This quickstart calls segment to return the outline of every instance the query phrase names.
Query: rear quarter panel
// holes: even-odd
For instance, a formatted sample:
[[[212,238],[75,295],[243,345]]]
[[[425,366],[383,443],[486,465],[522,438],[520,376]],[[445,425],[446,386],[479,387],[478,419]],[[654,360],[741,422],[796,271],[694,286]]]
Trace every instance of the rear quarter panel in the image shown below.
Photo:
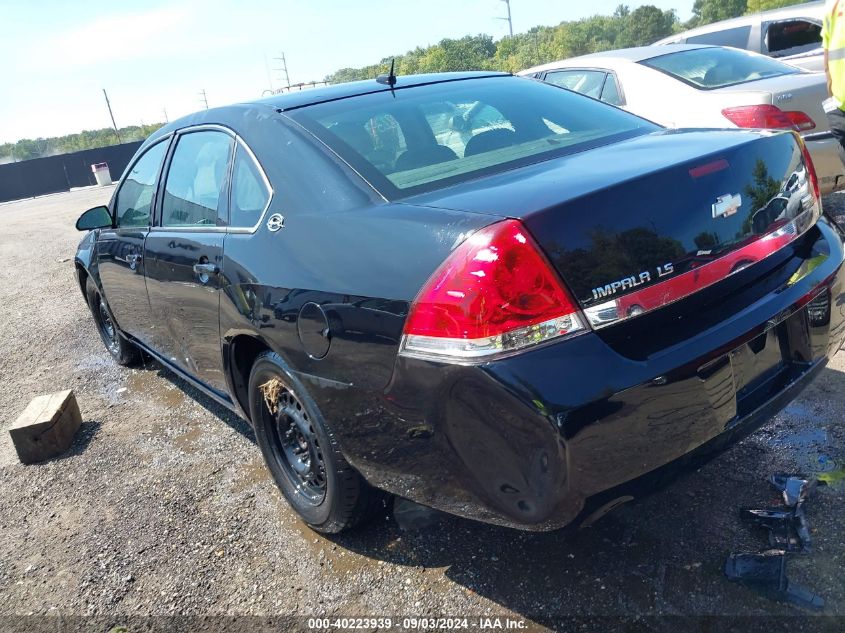
[[[390,380],[408,304],[454,246],[468,234],[496,220],[489,216],[398,204],[387,204],[334,212],[328,209],[286,217],[285,228],[273,233],[263,224],[255,234],[228,234],[223,267],[226,283],[221,305],[221,329],[224,341],[244,332],[253,332],[282,354],[294,371],[367,390],[379,390]],[[306,303],[316,303],[339,317],[339,326],[333,329],[328,353],[321,359],[311,357],[302,344],[296,327],[300,310]],[[395,313],[358,306],[367,298],[385,299]]]
[[[625,63],[617,72],[625,97],[625,109],[632,113],[671,128],[689,125],[686,120],[701,117],[701,108],[697,101],[694,89],[664,74],[645,67],[637,63]]]

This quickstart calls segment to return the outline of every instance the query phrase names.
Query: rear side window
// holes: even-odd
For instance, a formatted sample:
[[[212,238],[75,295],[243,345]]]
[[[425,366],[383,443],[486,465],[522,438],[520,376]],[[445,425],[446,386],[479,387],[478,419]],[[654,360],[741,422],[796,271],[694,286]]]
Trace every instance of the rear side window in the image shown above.
[[[750,25],[741,27],[732,28],[689,37],[685,40],[687,44],[696,44],[721,46],[725,46],[743,49],[748,49],[749,38],[751,29]]]
[[[805,20],[787,20],[789,21],[774,22],[769,25],[766,31],[765,40],[768,52],[775,57],[800,53],[822,46],[821,25]]]
[[[608,74],[600,99],[603,101],[612,105],[619,106],[624,104],[617,84],[616,77],[612,74]]]
[[[614,75],[600,70],[588,70],[575,69],[554,71],[546,74],[545,81],[609,103],[613,105],[621,105],[622,101]]]
[[[515,77],[490,77],[446,82],[373,93],[305,107],[290,112],[290,116],[306,127],[333,149],[388,198],[396,198],[439,188],[489,174],[611,143],[659,129],[652,123],[584,97],[543,83]],[[404,147],[393,160],[375,159],[368,148],[377,142],[374,133],[367,130],[365,123],[380,116],[390,117],[400,129]],[[340,130],[362,128],[372,138],[352,144],[343,137]]]
[[[545,81],[586,95],[599,100],[607,75],[605,72],[593,70],[566,70],[550,72],[546,74]]]
[[[251,156],[241,145],[237,146],[233,171],[230,213],[230,225],[234,227],[250,228],[255,226],[260,219],[270,200],[270,192],[260,169]]]
[[[233,144],[233,138],[224,132],[212,131],[199,131],[184,134],[180,136],[169,167],[165,183],[161,225],[165,227],[209,227],[225,225],[225,208],[223,204],[229,162]]]
[[[800,70],[770,58],[735,49],[712,47],[670,53],[642,61],[641,64],[656,69],[699,89],[712,89],[739,84],[765,78],[798,73]]]
[[[167,142],[160,142],[147,150],[145,154],[135,163],[118,191],[115,205],[116,215],[116,222],[118,227],[144,227],[149,225],[152,200],[155,192],[155,185],[168,144]]]

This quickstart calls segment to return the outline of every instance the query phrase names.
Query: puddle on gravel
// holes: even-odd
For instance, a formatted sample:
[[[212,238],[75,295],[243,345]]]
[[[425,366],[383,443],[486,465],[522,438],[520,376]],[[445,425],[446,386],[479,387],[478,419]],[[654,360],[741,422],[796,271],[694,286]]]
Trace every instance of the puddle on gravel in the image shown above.
[[[793,402],[784,408],[782,413],[802,418],[806,420],[819,421],[820,416],[816,413],[808,406],[801,402]]]
[[[785,450],[794,458],[802,472],[813,473],[823,473],[835,471],[837,466],[834,460],[830,457],[831,447],[830,438],[825,428],[808,428],[772,440],[772,445]]]
[[[188,431],[173,438],[173,442],[180,451],[187,454],[191,454],[196,453],[199,449],[199,441],[203,435],[203,431],[200,425],[191,425]]]
[[[276,512],[281,529],[297,546],[309,551],[309,559],[318,561],[323,571],[329,571],[340,578],[367,570],[373,571],[373,560],[364,555],[354,552],[340,542],[336,542],[316,532],[306,525],[300,517],[296,515],[281,493],[276,488],[268,471],[266,476],[270,479],[273,488],[270,501]]]
[[[232,482],[232,490],[234,494],[239,494],[256,485],[271,481],[271,476],[269,471],[261,459],[258,459],[236,466],[236,472]]]
[[[178,408],[184,404],[188,396],[180,389],[166,380],[161,379],[160,371],[153,367],[139,369],[123,370],[116,366],[110,357],[95,355],[90,355],[76,362],[75,371],[79,373],[97,374],[105,378],[107,382],[101,390],[103,396],[109,404],[118,404],[134,397],[149,399],[167,408],[173,409]]]
[[[181,389],[161,379],[157,372],[150,370],[134,370],[127,378],[125,384],[130,394],[137,394],[152,398],[159,403],[169,408],[177,408],[185,403],[187,396]]]
[[[315,532],[304,523],[298,517],[292,527],[302,537],[301,542],[312,554],[313,560],[317,560],[322,567],[339,576],[343,576],[357,574],[373,563],[365,557],[355,553]]]

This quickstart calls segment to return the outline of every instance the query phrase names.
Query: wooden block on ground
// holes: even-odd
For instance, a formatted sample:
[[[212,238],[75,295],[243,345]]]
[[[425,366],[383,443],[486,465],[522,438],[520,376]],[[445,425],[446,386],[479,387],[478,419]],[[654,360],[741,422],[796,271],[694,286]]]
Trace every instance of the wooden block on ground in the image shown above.
[[[40,396],[33,399],[9,430],[12,442],[21,462],[27,464],[43,461],[59,455],[68,449],[82,421],[80,411],[72,389]]]

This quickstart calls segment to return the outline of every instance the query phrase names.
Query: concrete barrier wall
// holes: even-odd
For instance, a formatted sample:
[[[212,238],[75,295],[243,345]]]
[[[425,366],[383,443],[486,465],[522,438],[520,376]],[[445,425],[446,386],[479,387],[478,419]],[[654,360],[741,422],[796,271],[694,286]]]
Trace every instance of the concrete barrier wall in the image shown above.
[[[104,162],[108,163],[112,179],[117,181],[142,142],[127,143],[14,163],[0,165],[0,202],[27,198],[56,192],[67,191],[74,187],[79,187],[97,184],[91,168],[92,164]]]

